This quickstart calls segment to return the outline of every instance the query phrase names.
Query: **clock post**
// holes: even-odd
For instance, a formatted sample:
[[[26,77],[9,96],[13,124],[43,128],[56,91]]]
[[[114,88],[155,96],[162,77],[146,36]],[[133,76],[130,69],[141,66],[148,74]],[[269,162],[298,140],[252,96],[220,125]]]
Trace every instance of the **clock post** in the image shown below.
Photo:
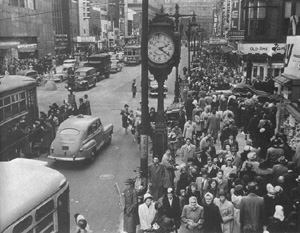
[[[164,110],[164,83],[168,76],[171,72],[173,67],[179,63],[180,53],[178,44],[180,41],[178,33],[174,33],[174,22],[168,15],[164,13],[162,8],[161,12],[154,17],[150,23],[148,41],[148,60],[149,70],[154,76],[157,81],[158,85],[158,97],[157,114],[154,134],[153,141],[153,150],[154,156],[157,156],[160,160],[167,149],[168,142],[167,139],[167,128]]]

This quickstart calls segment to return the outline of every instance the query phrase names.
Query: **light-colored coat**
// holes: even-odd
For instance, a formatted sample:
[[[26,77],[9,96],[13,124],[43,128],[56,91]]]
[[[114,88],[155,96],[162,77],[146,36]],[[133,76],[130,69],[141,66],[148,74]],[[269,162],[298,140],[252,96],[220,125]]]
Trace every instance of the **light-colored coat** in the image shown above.
[[[139,206],[138,211],[140,223],[141,230],[151,229],[151,224],[155,216],[156,212],[154,205],[154,203],[152,202],[149,207],[144,203]]]
[[[226,199],[224,203],[221,202],[219,198],[215,198],[214,202],[219,208],[220,212],[223,222],[221,225],[222,231],[224,233],[231,233],[233,232],[234,218],[234,207],[232,203]]]
[[[187,163],[187,160],[190,158],[195,158],[195,153],[196,149],[195,145],[191,144],[189,146],[186,144],[182,146],[180,151],[181,156],[181,160],[185,163]]]

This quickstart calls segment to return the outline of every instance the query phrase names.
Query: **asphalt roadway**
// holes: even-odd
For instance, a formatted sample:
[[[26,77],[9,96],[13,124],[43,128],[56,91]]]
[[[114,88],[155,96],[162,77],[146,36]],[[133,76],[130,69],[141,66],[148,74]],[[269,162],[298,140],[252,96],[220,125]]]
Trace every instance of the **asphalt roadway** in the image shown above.
[[[82,213],[87,219],[91,229],[93,232],[102,233],[107,232],[111,233],[122,232],[122,218],[120,204],[120,199],[118,188],[122,191],[125,187],[124,182],[127,178],[134,177],[134,171],[140,162],[138,145],[134,142],[131,134],[125,135],[121,123],[120,111],[127,102],[132,110],[136,110],[139,107],[141,98],[140,88],[141,74],[141,66],[125,66],[121,72],[111,75],[109,79],[103,80],[97,83],[97,86],[87,91],[75,92],[77,102],[84,94],[88,94],[90,101],[92,114],[99,116],[104,125],[111,123],[114,125],[114,130],[112,144],[100,152],[95,160],[92,164],[72,163],[61,163],[49,161],[50,166],[65,175],[70,185],[70,202],[71,224],[71,232],[75,232],[75,225],[73,215],[76,213]],[[38,95],[39,111],[48,111],[48,106],[55,102],[60,106],[67,97],[68,93],[65,87],[66,83],[59,83],[56,90],[49,91],[44,87],[38,87]],[[166,82],[169,92],[165,100],[165,107],[172,103],[174,97],[175,69],[173,71]],[[137,80],[138,91],[136,98],[132,98],[131,89],[131,84],[133,79]],[[157,108],[157,100],[149,98],[149,107],[153,107]],[[42,156],[41,160],[49,160]],[[183,49],[185,53],[187,49]],[[181,59],[184,61],[188,59]]]

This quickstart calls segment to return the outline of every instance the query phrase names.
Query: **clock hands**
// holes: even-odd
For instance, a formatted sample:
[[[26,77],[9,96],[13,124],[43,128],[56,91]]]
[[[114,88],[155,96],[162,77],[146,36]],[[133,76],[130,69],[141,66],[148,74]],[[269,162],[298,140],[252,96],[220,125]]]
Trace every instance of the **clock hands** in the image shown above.
[[[158,49],[167,55],[170,56],[170,53],[164,50],[163,48],[167,47],[165,46],[161,47],[158,47]]]

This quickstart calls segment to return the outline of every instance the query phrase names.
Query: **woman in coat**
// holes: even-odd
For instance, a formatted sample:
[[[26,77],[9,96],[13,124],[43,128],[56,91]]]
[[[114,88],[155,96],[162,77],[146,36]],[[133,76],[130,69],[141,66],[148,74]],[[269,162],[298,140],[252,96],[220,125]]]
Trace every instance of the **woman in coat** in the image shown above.
[[[226,199],[226,194],[222,189],[219,193],[219,198],[215,198],[214,201],[215,205],[219,208],[223,223],[221,224],[222,232],[225,233],[231,233],[233,232],[234,216],[234,207],[232,203]]]
[[[181,220],[183,224],[181,226],[180,232],[183,233],[200,233],[204,232],[202,231],[204,220],[203,218],[204,214],[204,210],[202,206],[198,205],[196,197],[193,196],[189,198],[189,204],[184,206],[182,211]]]
[[[222,233],[221,225],[222,221],[222,217],[221,217],[219,209],[213,202],[213,199],[214,197],[210,192],[206,193],[204,197],[205,199],[204,212],[204,216],[203,233]]]
[[[174,181],[175,175],[174,170],[175,172],[174,161],[170,149],[167,149],[167,150],[163,156],[162,159],[161,164],[164,166],[165,170],[164,176],[163,179],[164,180],[163,183],[164,188],[166,189],[170,187],[174,187]]]

